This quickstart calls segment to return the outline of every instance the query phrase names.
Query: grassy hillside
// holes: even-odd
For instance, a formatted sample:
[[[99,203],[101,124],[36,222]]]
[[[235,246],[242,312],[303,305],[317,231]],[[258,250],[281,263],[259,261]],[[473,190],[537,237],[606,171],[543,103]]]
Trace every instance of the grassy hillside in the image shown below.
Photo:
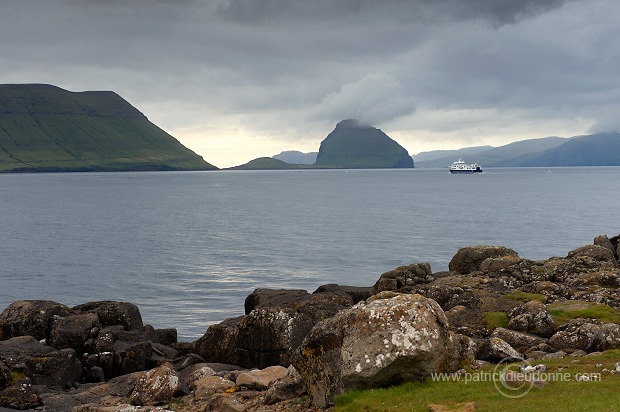
[[[315,165],[320,167],[343,168],[413,168],[413,160],[405,149],[380,130],[370,126],[365,126],[354,120],[342,120],[321,144]]]
[[[115,171],[138,170],[206,170],[215,168],[164,131],[153,124],[139,111],[113,92],[70,92],[51,85],[28,84],[24,85],[0,85],[0,171]]]

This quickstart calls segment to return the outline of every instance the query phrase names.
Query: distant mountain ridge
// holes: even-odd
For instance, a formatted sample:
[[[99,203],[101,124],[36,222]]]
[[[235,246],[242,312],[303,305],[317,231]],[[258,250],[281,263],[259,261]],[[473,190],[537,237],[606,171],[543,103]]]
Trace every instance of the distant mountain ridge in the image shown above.
[[[620,166],[620,132],[606,132],[568,138],[552,137],[525,140],[512,143],[480,152],[461,156],[453,156],[441,157],[430,160],[416,162],[416,166],[433,168],[442,167],[447,167],[458,157],[462,157],[467,163],[478,163],[483,167],[549,167],[572,166]]]
[[[426,168],[448,167],[454,161],[461,157],[469,163],[478,163],[484,167],[499,167],[500,163],[526,154],[539,152],[557,147],[569,140],[568,138],[552,137],[545,137],[547,138],[531,139],[514,142],[503,146],[491,148],[477,153],[465,154],[461,153],[456,156],[449,156],[437,158],[427,161],[420,161],[416,162],[417,167]]]
[[[318,152],[313,152],[305,153],[298,151],[284,151],[276,155],[272,156],[274,158],[290,164],[302,164],[311,165],[315,163],[317,158]]]
[[[560,145],[556,147],[539,152],[529,153],[510,159],[498,162],[492,166],[498,167],[551,167],[574,166],[620,166],[620,133],[616,132],[606,132],[572,138]]]
[[[420,164],[420,162],[426,162],[439,159],[452,158],[457,158],[466,155],[470,155],[479,153],[488,150],[495,148],[492,146],[487,145],[485,146],[465,147],[460,149],[450,150],[440,150],[421,152],[411,156],[416,164]]]
[[[38,84],[1,84],[0,89],[0,171],[56,172],[61,171],[117,171],[140,170],[204,170],[217,169],[170,135],[152,123],[138,110],[117,94],[110,91],[71,92],[52,85]]]

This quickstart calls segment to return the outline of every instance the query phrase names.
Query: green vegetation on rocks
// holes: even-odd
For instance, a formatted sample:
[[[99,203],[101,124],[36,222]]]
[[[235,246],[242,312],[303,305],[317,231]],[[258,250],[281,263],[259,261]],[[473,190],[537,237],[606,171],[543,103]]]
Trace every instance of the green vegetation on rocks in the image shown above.
[[[116,171],[151,170],[202,170],[217,169],[167,133],[149,121],[143,114],[114,92],[104,91],[70,92],[54,86],[41,84],[0,84],[0,172]]]
[[[567,300],[548,305],[549,312],[553,317],[557,327],[565,324],[570,320],[578,318],[596,319],[606,323],[620,323],[620,311],[605,304],[590,302]]]

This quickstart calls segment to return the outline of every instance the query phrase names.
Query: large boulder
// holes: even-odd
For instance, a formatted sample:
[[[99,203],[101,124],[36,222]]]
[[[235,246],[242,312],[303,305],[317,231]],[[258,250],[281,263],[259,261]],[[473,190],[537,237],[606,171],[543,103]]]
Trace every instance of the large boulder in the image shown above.
[[[74,307],[73,310],[79,313],[96,313],[100,322],[103,327],[118,325],[122,325],[125,330],[133,330],[143,326],[142,318],[139,310],[137,306],[128,302],[105,301],[91,302],[80,305]]]
[[[618,263],[615,257],[613,249],[609,249],[603,246],[595,245],[586,245],[568,253],[567,258],[572,259],[578,257],[588,257],[593,259],[593,260],[606,263],[613,267],[618,267]]]
[[[600,235],[596,237],[595,236],[593,244],[599,246],[606,248],[612,252],[616,258],[618,260],[618,256],[617,251],[610,239],[605,235]]]
[[[275,365],[288,366],[292,354],[317,322],[332,316],[340,310],[352,306],[352,299],[348,294],[318,293],[296,300],[291,304],[282,307],[258,305],[246,316],[226,320],[220,324],[211,326],[204,335],[196,343],[196,353],[209,362],[231,363],[247,368],[264,368]]]
[[[476,357],[477,359],[497,363],[497,362],[508,361],[515,362],[523,359],[520,353],[513,348],[512,346],[502,339],[496,336],[493,336],[479,345]]]
[[[451,260],[449,263],[449,270],[462,274],[468,274],[479,270],[482,263],[485,259],[502,257],[507,256],[511,256],[518,257],[518,254],[514,250],[501,246],[480,245],[461,248]]]
[[[303,299],[307,298],[311,295],[305,290],[270,289],[261,288],[259,289],[255,289],[251,294],[246,297],[244,304],[245,314],[249,314],[253,310],[258,308],[277,307],[286,307],[298,302]]]
[[[508,328],[513,330],[530,333],[536,335],[544,337],[550,337],[555,331],[555,325],[554,320],[543,303],[536,301],[530,301],[512,310],[509,314],[509,319]]]
[[[429,263],[414,263],[414,264],[398,267],[390,271],[383,273],[373,287],[379,292],[384,291],[395,291],[418,284],[428,283],[434,280],[432,273],[431,268]]]
[[[140,375],[136,384],[130,396],[130,403],[133,405],[155,405],[169,402],[174,396],[182,391],[180,377],[178,373],[171,364],[165,364],[157,368],[144,372]]]
[[[516,350],[522,352],[526,352],[532,348],[538,347],[547,343],[547,339],[543,338],[539,336],[523,332],[508,329],[500,327],[494,329],[491,335],[493,337],[498,338],[505,342]]]
[[[294,354],[292,362],[303,378],[316,406],[324,407],[332,403],[333,397],[347,390],[391,385],[403,381],[424,378],[435,372],[452,372],[472,361],[475,345],[471,339],[450,332],[446,329],[448,325],[443,311],[437,303],[420,295],[398,294],[393,298],[381,299],[381,293],[377,299],[361,302],[317,324]],[[394,296],[393,292],[384,295]]]
[[[39,340],[46,340],[49,336],[52,327],[52,323],[55,318],[68,316],[76,313],[70,308],[57,302],[41,300],[22,300],[11,303],[0,315],[0,340],[4,340],[19,336],[32,336]]]
[[[602,323],[598,320],[577,318],[569,321],[566,325],[559,327],[557,332],[549,339],[548,344],[556,350],[563,350],[567,352],[571,352],[575,350],[582,350],[588,353],[618,348],[620,347],[620,325],[615,323]]]
[[[54,320],[48,341],[49,345],[58,349],[70,348],[75,350],[79,357],[85,352],[84,344],[94,333],[100,326],[99,319],[97,315],[93,313],[85,313],[87,314],[74,315],[58,318]]]

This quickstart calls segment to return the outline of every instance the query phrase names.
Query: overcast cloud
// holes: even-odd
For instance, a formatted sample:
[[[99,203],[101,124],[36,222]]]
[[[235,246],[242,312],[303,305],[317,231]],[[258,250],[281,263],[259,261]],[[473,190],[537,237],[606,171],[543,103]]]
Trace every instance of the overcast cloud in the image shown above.
[[[113,89],[156,123],[216,166],[226,167],[291,149],[314,151],[339,120],[356,117],[382,129],[411,152],[488,144],[496,146],[518,140],[552,135],[571,136],[597,131],[620,129],[620,3],[615,0],[232,0],[6,0],[0,3],[0,63],[3,83],[49,83],[73,91]]]

